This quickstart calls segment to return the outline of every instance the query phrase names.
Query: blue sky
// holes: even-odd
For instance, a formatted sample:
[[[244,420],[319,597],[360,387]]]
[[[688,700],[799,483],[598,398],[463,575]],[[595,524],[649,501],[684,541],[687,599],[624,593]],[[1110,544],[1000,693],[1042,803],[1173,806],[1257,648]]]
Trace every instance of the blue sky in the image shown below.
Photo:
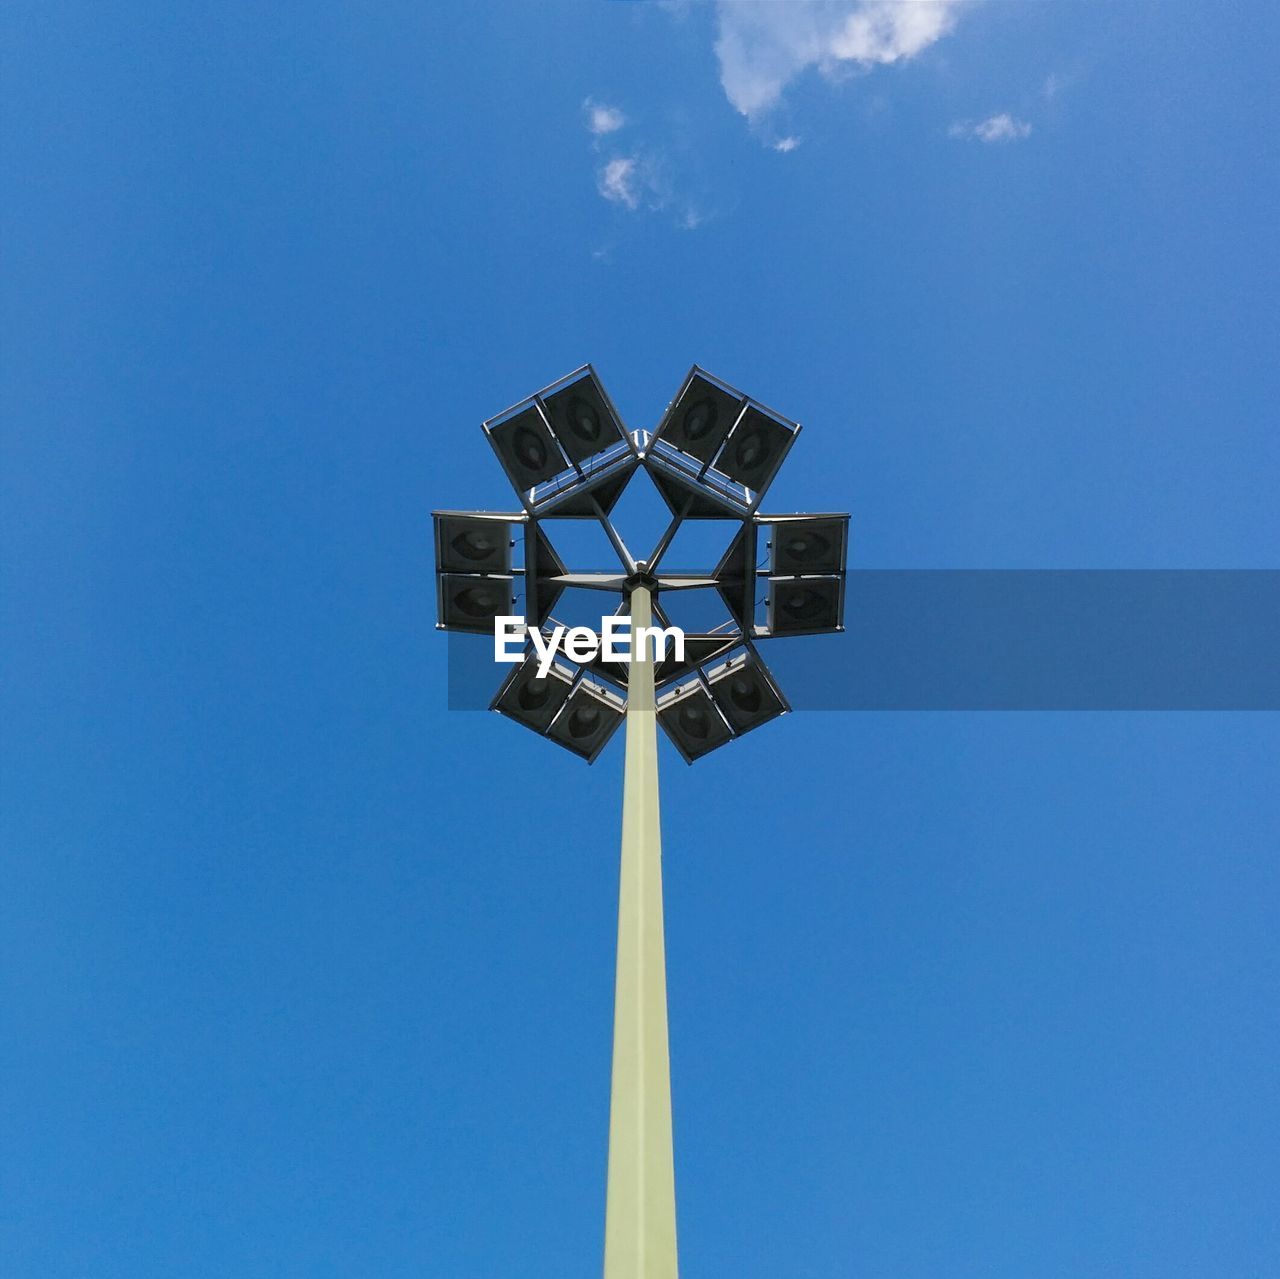
[[[511,504],[477,423],[589,359],[632,426],[651,425],[694,360],[806,424],[769,507],[850,510],[859,567],[1276,567],[1277,13],[1265,3],[702,4],[42,5],[17,1],[4,12],[0,355],[0,735],[0,1256],[13,1279],[590,1276],[600,1269],[621,749],[589,768],[495,716],[444,711],[444,639],[433,631],[429,510]],[[1267,714],[806,714],[792,716],[690,768],[664,753],[667,915],[682,1273],[748,1279],[1262,1276],[1278,1274],[1277,719]]]

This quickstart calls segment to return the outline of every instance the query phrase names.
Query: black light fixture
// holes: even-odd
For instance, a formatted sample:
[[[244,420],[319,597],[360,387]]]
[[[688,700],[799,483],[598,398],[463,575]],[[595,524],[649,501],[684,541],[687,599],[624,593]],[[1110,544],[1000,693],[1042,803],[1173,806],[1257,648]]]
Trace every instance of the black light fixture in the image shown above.
[[[655,431],[655,437],[702,463],[709,462],[735,423],[744,403],[742,396],[700,370],[694,369]]]
[[[782,463],[796,434],[796,428],[766,414],[757,405],[749,404],[739,419],[714,462],[716,469],[754,493],[763,494]]]
[[[442,573],[438,575],[439,589],[439,615],[441,629],[493,634],[495,617],[514,615],[513,579],[509,576],[488,576]]]
[[[770,572],[775,575],[823,574],[841,573],[845,570],[849,516],[845,515],[797,515],[760,518],[758,522],[767,529],[771,543]]]
[[[699,681],[675,690],[657,703],[657,718],[676,748],[689,763],[728,742],[733,735],[707,691]]]
[[[753,650],[748,649],[707,673],[708,684],[714,701],[736,735],[741,735],[782,714],[789,709],[778,687],[764,663]]]
[[[553,478],[567,468],[568,464],[556,443],[539,406],[535,402],[508,416],[485,423],[484,430],[513,486],[520,494]]]
[[[601,686],[581,680],[563,705],[547,731],[547,736],[590,762],[594,760],[622,721],[626,704],[624,699]]]
[[[523,517],[482,513],[455,513],[441,512],[434,515],[438,571],[456,573],[510,574],[511,570],[512,525]]]
[[[573,676],[558,665],[553,663],[545,675],[539,674],[539,662],[536,654],[530,654],[501,686],[492,704],[492,708],[541,734],[545,732],[569,696],[573,683]]]
[[[579,465],[625,440],[625,432],[595,374],[589,367],[582,375],[564,386],[541,396],[553,432],[570,460]]]
[[[844,580],[843,575],[803,577],[769,578],[767,599],[767,632],[772,636],[842,631]]]

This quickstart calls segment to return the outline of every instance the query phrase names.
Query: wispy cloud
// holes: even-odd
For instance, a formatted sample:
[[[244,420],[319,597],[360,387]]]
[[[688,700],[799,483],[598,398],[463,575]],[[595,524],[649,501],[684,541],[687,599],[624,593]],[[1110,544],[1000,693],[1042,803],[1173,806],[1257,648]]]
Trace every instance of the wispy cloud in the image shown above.
[[[633,211],[639,206],[639,198],[637,187],[637,162],[635,157],[613,157],[597,172],[597,188],[600,195],[608,201],[620,204]]]
[[[777,140],[772,145],[772,149],[777,152],[785,154],[795,150],[801,144],[801,140],[798,136],[790,135]]]
[[[627,122],[624,113],[619,109],[588,97],[583,104],[587,129],[593,136],[600,137],[614,133],[623,128]]]
[[[715,48],[719,61],[722,86],[731,104],[747,118],[755,121],[777,105],[787,85],[802,72],[815,67],[827,75],[844,68],[866,69],[912,58],[947,34],[955,24],[959,0],[717,0],[719,33]]]
[[[666,151],[652,146],[640,145],[627,154],[611,156],[596,172],[597,191],[603,199],[632,213],[664,215],[682,230],[693,230],[704,224],[710,216],[705,206],[687,193],[687,175],[673,174],[673,163]]]
[[[980,121],[959,121],[951,125],[948,131],[949,136],[960,139],[980,141],[986,143],[1002,143],[1026,139],[1032,132],[1032,124],[1018,119],[1006,112],[997,114]]]

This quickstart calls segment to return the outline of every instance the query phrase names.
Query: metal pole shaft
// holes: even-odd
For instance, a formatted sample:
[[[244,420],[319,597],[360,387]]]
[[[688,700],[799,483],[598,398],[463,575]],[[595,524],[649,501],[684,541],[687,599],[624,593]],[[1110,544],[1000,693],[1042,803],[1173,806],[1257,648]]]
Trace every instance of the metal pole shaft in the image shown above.
[[[632,652],[628,693],[612,1080],[605,1238],[604,1279],[678,1279],[661,866],[661,850],[653,664],[650,652]],[[648,588],[635,587],[630,600],[633,631],[652,622],[652,602]]]

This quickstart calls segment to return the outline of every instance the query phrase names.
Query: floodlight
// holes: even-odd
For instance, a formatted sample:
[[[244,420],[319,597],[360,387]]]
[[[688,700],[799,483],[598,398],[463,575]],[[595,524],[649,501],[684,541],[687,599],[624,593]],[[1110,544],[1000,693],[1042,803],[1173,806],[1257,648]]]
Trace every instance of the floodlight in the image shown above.
[[[656,429],[655,436],[701,463],[709,462],[733,426],[742,408],[743,400],[741,396],[695,368]]]
[[[816,633],[842,630],[844,578],[837,576],[770,578],[767,599],[767,633],[771,635]]]
[[[756,405],[749,403],[714,462],[715,468],[736,482],[757,494],[763,493],[778,470],[796,434],[796,428],[766,414]]]
[[[702,683],[696,682],[675,691],[657,703],[657,715],[659,722],[685,760],[690,763],[729,741],[733,735]]]
[[[532,653],[502,685],[492,704],[492,708],[541,734],[545,732],[569,696],[573,682],[573,676],[554,663],[544,676],[538,673],[538,658]]]
[[[582,376],[563,387],[541,397],[553,432],[571,461],[580,464],[625,440],[625,431],[593,371],[589,367]]]
[[[509,576],[488,576],[442,573],[438,575],[440,625],[443,629],[487,633],[493,634],[495,617],[514,615],[513,579]]]
[[[503,515],[435,513],[437,571],[463,573],[509,574],[511,570],[511,524],[521,518]]]
[[[484,429],[516,492],[523,493],[552,478],[567,468],[567,463],[550,431],[541,409],[534,403],[511,416],[485,424]]]
[[[759,522],[766,527],[771,539],[770,572],[775,575],[842,573],[845,569],[848,526],[848,516],[797,516],[764,517]]]
[[[547,732],[547,736],[590,762],[594,760],[623,719],[626,705],[624,699],[600,686],[584,681],[579,683],[562,707]]]
[[[713,699],[735,733],[739,735],[751,730],[785,712],[789,707],[764,663],[751,648],[708,673],[708,682]]]

